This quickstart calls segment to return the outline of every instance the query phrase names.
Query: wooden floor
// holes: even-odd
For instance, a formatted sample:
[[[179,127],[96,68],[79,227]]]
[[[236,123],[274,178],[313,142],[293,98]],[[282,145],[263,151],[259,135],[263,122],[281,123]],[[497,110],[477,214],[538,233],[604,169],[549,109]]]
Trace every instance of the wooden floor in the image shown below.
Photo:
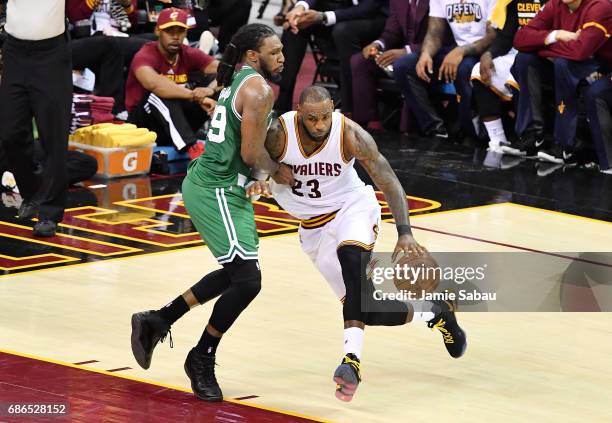
[[[227,398],[255,397],[244,402],[285,410],[335,422],[473,421],[612,421],[612,411],[608,405],[611,389],[612,313],[459,313],[459,321],[467,331],[469,344],[466,355],[457,361],[448,356],[438,335],[421,323],[397,328],[368,328],[362,362],[363,382],[351,404],[340,403],[334,396],[332,374],[342,355],[341,305],[300,249],[296,234],[261,239],[263,290],[219,346],[217,374]],[[0,349],[71,363],[97,360],[83,367],[105,370],[131,367],[114,373],[186,389],[190,388],[182,366],[188,350],[196,343],[212,309],[210,305],[196,308],[172,327],[173,350],[165,343],[157,347],[150,370],[144,371],[134,362],[130,348],[130,317],[133,312],[162,306],[217,266],[205,246],[7,276],[0,279]],[[607,251],[611,247],[612,227],[610,223],[505,203],[412,217],[417,239],[433,251],[519,251],[523,248],[546,251]],[[392,224],[383,224],[377,250],[390,251],[395,243],[395,230]]]

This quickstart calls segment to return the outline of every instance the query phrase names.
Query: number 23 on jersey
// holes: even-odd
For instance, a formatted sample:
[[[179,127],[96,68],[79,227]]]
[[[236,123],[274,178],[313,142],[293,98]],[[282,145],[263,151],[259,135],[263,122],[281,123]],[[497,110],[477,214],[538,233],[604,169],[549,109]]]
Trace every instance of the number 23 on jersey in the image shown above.
[[[303,197],[306,191],[309,198],[320,198],[322,195],[319,189],[319,181],[316,179],[308,180],[305,185],[310,189],[302,190],[303,185],[302,181],[296,179],[292,189],[293,194],[298,196]]]

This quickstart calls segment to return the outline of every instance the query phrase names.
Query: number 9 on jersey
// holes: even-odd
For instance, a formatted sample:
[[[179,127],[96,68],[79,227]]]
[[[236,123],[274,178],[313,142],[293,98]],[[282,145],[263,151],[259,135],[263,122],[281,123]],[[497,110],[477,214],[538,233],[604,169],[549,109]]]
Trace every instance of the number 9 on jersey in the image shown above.
[[[207,134],[207,140],[216,143],[221,143],[225,140],[226,114],[226,107],[218,104],[215,108],[215,110],[211,121],[209,130]]]

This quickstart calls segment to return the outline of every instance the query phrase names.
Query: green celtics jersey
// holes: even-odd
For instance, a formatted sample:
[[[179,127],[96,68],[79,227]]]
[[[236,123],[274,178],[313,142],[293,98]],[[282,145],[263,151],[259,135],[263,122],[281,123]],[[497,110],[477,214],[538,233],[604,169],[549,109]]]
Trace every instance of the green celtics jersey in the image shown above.
[[[205,153],[190,164],[188,174],[192,181],[201,186],[217,188],[235,185],[243,186],[250,173],[250,169],[241,158],[241,117],[236,108],[235,103],[237,93],[246,80],[253,77],[261,77],[252,67],[245,65],[233,75],[232,84],[221,91],[218,101],[211,120],[206,142]],[[268,125],[271,120],[271,114],[268,118]]]

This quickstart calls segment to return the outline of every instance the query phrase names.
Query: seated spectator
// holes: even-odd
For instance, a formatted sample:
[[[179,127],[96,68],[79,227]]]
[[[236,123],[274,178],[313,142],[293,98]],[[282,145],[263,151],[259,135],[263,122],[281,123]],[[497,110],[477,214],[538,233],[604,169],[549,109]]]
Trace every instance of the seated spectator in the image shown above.
[[[189,30],[188,39],[195,41],[199,39],[202,32],[206,31],[211,27],[219,27],[218,35],[219,51],[223,52],[233,36],[239,28],[248,23],[252,4],[252,0],[211,0],[202,2],[201,0],[185,0],[192,11],[196,21],[196,27]]]
[[[115,32],[127,32],[127,30],[137,23],[137,6],[138,0],[67,0],[67,9],[69,20],[78,27],[81,27],[85,20],[89,23],[90,34],[85,35],[103,34],[108,35],[119,35]]]
[[[515,154],[532,155],[537,151],[537,156],[544,160],[560,164],[571,164],[576,163],[583,145],[576,137],[578,110],[578,87],[586,78],[598,70],[604,75],[612,63],[612,41],[609,34],[612,30],[612,3],[608,0],[549,0],[546,5],[529,24],[519,30],[514,38],[514,46],[520,53],[516,56],[512,72],[520,88],[516,126],[517,134],[521,136],[521,141],[517,144]],[[554,81],[556,108],[554,128],[554,144],[551,148],[543,149],[544,139],[544,129],[542,84],[545,80]]]
[[[508,86],[518,87],[510,71],[518,50],[511,47],[517,30],[533,19],[540,9],[543,3],[539,0],[502,0],[497,2],[490,20],[492,27],[496,29],[496,37],[491,45],[480,58],[480,62],[473,68],[471,77],[475,101],[480,118],[483,122],[489,137],[489,150],[495,152],[503,152],[503,146],[510,146],[503,127],[501,116],[502,101],[511,101],[513,93]]]
[[[427,16],[429,9],[429,0],[390,0],[390,13],[383,32],[378,39],[363,48],[362,53],[354,54],[351,59],[351,66],[353,85],[353,98],[359,98],[359,101],[353,103],[353,120],[370,130],[382,130],[382,125],[378,110],[376,98],[376,80],[385,76],[383,69],[394,64],[400,58],[410,53],[419,51],[427,29]]]
[[[125,80],[124,67],[129,67],[133,57],[142,46],[152,40],[143,36],[128,36],[126,31],[136,26],[137,20],[137,0],[66,0],[66,15],[73,29],[73,35],[71,44],[73,68],[80,70],[88,68],[96,74],[96,94],[103,96],[115,98],[114,114],[121,114],[120,119],[125,119]]]
[[[274,25],[282,27],[286,21],[286,16],[289,11],[295,6],[296,0],[283,0],[279,11],[273,18]],[[259,10],[259,14],[263,13],[262,5]]]
[[[352,90],[350,60],[352,55],[360,51],[365,45],[382,31],[385,21],[385,12],[388,0],[363,0],[359,2],[347,0],[303,0],[297,2],[294,8],[288,12],[286,27],[281,38],[285,60],[279,94],[275,104],[275,109],[280,112],[285,112],[292,109],[293,93],[298,73],[305,54],[309,38],[314,34],[315,37],[332,41],[338,53],[340,65],[340,80],[341,102],[342,112],[350,114],[352,110]]]
[[[199,87],[192,89],[186,87],[192,72],[198,71],[211,75],[216,73],[218,62],[198,49],[186,46],[183,42],[188,31],[187,13],[181,9],[169,8],[162,11],[159,15],[155,31],[160,40],[145,45],[135,56],[129,72],[126,89],[126,103],[130,122],[158,133],[158,145],[174,145],[178,151],[187,151],[193,160],[203,152],[203,134],[198,141],[196,133],[206,119],[206,112],[211,113],[216,102],[209,97],[215,93],[212,87]]]
[[[112,112],[116,115],[126,110],[124,93],[125,91],[124,76],[124,65],[123,56],[117,38],[113,37],[98,36],[71,40],[72,60],[72,68],[78,70],[90,69],[96,75],[95,93],[101,96],[114,98],[115,102]]]
[[[594,82],[587,90],[585,96],[585,101],[587,116],[593,140],[599,161],[599,165],[600,169],[603,173],[612,174],[612,74],[609,74]]]
[[[448,139],[448,132],[441,117],[431,102],[428,91],[436,79],[441,83],[453,83],[456,91],[459,105],[459,120],[466,135],[476,135],[472,115],[472,87],[470,81],[470,74],[479,57],[490,44],[495,36],[495,31],[487,25],[487,21],[495,4],[495,0],[475,0],[471,2],[460,0],[430,0],[428,29],[420,52],[414,52],[397,60],[394,66],[394,76],[404,95],[406,103],[415,116],[421,130],[426,136],[443,139]],[[446,31],[450,27],[456,46],[443,45]]]

